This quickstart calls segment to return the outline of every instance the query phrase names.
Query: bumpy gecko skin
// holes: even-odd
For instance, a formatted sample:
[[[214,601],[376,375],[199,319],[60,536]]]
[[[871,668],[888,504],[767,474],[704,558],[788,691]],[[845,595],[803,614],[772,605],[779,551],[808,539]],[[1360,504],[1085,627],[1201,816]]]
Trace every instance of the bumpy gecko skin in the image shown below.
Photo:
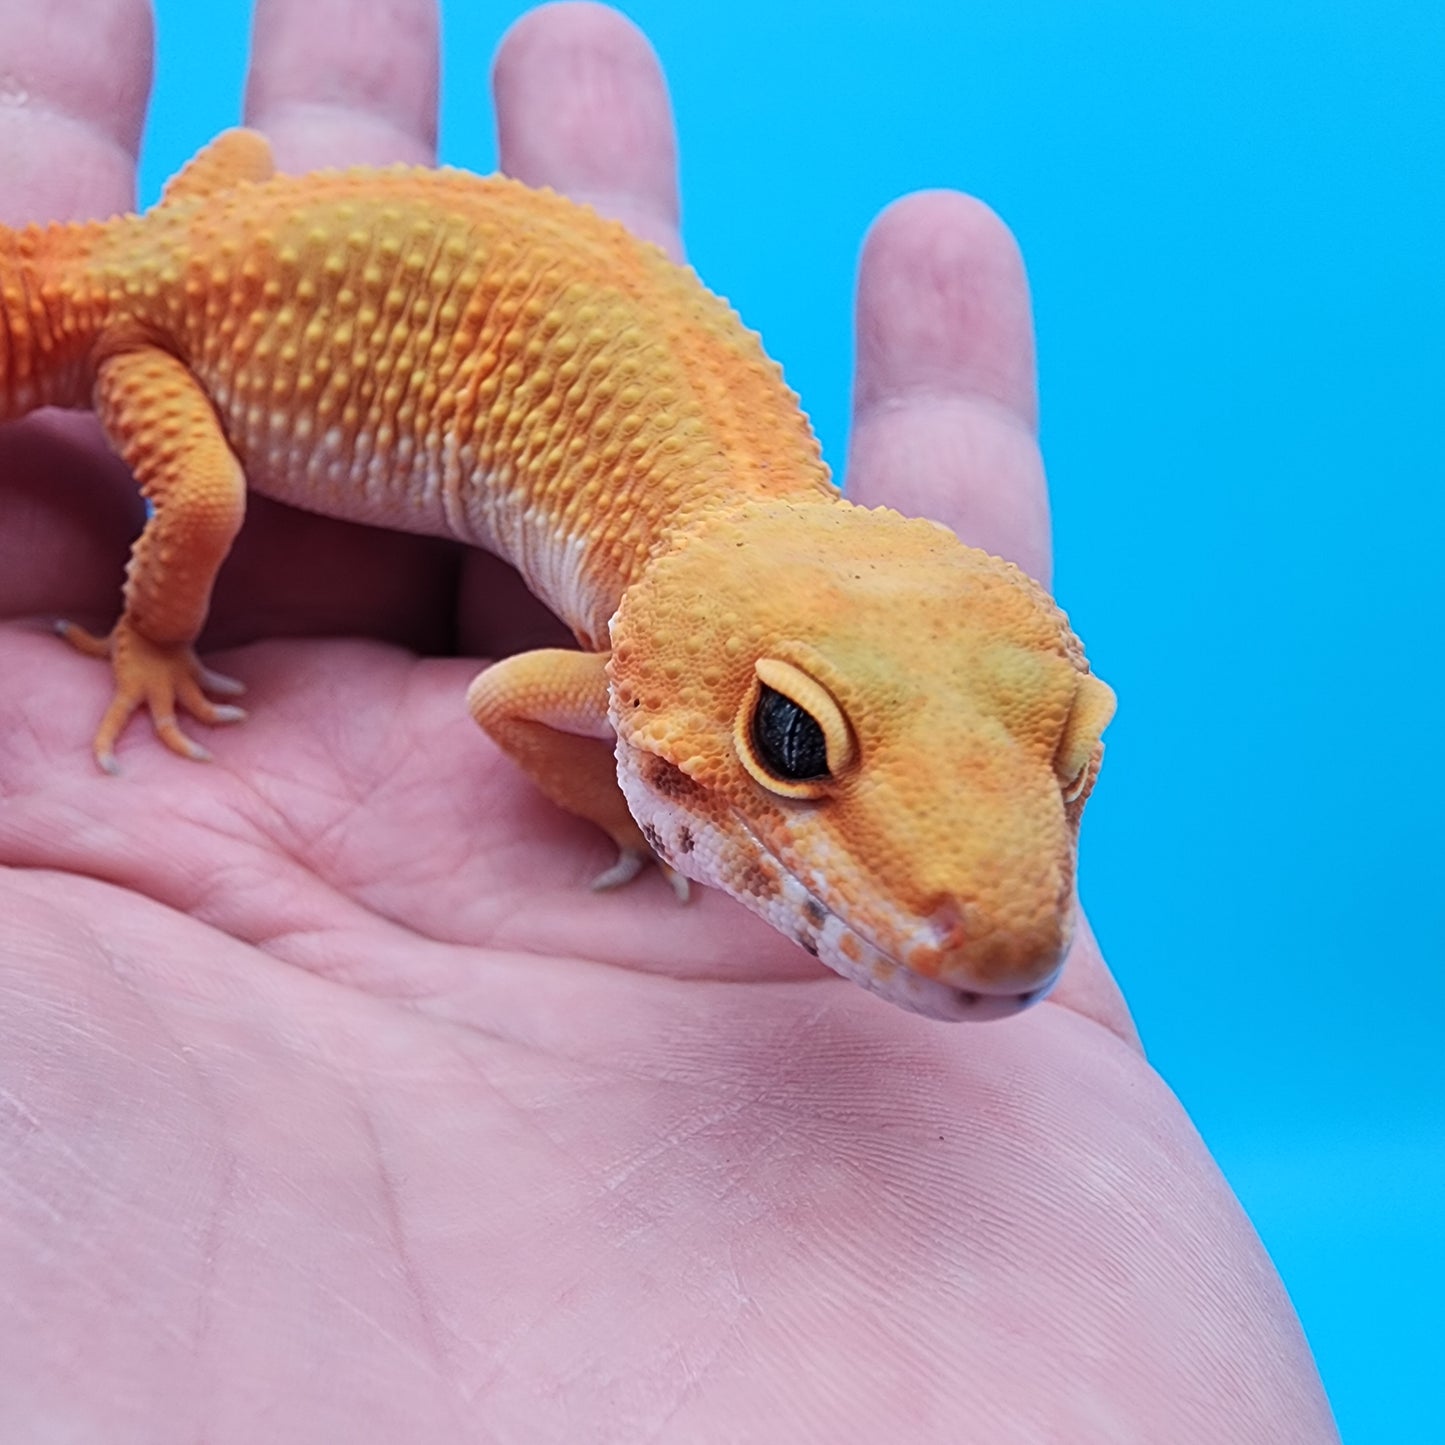
[[[933,523],[851,506],[832,487],[807,421],[755,336],[687,270],[587,209],[505,179],[412,168],[275,176],[264,138],[233,130],[202,151],[150,212],[98,224],[0,231],[0,420],[46,405],[93,406],[153,508],[128,568],[122,616],[105,639],[62,626],[72,643],[111,659],[116,691],[94,741],[100,766],[116,770],[115,743],[133,711],[146,707],[163,742],[184,756],[206,756],[175,722],[176,706],[207,723],[238,721],[231,682],[201,668],[194,651],[217,573],[241,524],[247,487],[324,515],[459,539],[506,556],[574,632],[583,650],[524,653],[484,670],[467,695],[472,714],[550,798],[610,833],[621,859],[598,883],[611,887],[654,858],[670,875],[722,888],[836,970],[901,1005],[940,1018],[998,1018],[1047,993],[1069,942],[1078,820],[1098,770],[1114,696],[1092,674],[1064,616],[1032,580]]]

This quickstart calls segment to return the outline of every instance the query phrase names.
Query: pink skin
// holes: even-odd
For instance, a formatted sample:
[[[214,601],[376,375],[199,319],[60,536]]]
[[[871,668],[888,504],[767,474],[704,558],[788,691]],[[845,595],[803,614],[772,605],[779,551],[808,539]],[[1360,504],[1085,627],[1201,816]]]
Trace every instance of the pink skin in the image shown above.
[[[207,658],[250,683],[251,721],[208,740],[215,764],[183,764],[135,724],[120,742],[121,779],[94,772],[88,741],[109,691],[104,670],[55,642],[40,617],[108,624],[137,508],[90,424],[46,418],[0,437],[0,992],[0,1437],[129,1441],[777,1440],[1307,1442],[1336,1438],[1309,1354],[1269,1261],[1180,1107],[1144,1060],[1123,1003],[1086,929],[1054,999],[1004,1025],[941,1026],[888,1007],[832,976],[718,895],[682,911],[657,875],[609,898],[585,890],[608,845],[542,802],[469,723],[461,698],[478,656],[549,638],[552,628],[498,564],[257,503],[215,606]],[[855,496],[934,514],[1042,574],[1049,549],[1025,282],[1013,240],[978,201],[937,193],[897,202],[874,225],[862,265]],[[507,37],[496,75],[505,166],[591,200],[680,251],[668,100],[647,43],[614,13],[580,4],[534,12]],[[2,1],[8,69],[32,100],[0,109],[7,219],[110,213],[129,204],[151,49],[144,0]],[[248,118],[272,134],[285,167],[431,156],[437,71],[430,0],[262,0]],[[422,659],[460,620],[462,659]]]

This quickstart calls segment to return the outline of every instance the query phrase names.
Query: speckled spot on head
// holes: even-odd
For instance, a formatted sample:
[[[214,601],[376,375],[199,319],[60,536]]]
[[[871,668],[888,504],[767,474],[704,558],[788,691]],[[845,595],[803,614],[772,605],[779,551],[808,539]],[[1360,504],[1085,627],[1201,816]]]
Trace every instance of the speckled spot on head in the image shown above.
[[[665,861],[668,857],[668,851],[664,844],[660,831],[651,821],[642,822],[641,828],[644,838],[654,854]]]
[[[757,898],[771,898],[776,896],[780,889],[780,878],[776,867],[764,858],[755,858],[745,862],[737,876],[737,887],[743,892]]]

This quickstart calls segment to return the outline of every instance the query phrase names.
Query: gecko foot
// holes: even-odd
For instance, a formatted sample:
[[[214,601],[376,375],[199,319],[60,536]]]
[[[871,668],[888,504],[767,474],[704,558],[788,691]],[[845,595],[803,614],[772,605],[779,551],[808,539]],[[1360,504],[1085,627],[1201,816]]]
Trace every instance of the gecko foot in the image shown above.
[[[241,707],[211,702],[206,691],[233,698],[245,690],[240,682],[204,668],[188,643],[163,644],[150,641],[123,618],[109,635],[101,638],[69,622],[56,623],[56,632],[84,655],[110,659],[116,691],[95,735],[93,750],[99,768],[114,776],[120,771],[113,747],[130,716],[143,706],[149,710],[156,735],[176,754],[197,761],[210,761],[210,752],[184,735],[176,721],[177,705],[205,724],[218,725],[242,721],[247,714]]]

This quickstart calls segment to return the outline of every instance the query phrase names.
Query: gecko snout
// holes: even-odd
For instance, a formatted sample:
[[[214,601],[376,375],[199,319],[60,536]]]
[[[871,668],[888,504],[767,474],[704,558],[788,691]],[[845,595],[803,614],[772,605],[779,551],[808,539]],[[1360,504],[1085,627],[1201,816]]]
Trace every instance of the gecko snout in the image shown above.
[[[1046,998],[1058,981],[1070,941],[1068,923],[1060,930],[1058,919],[1039,920],[1034,928],[1020,929],[992,926],[980,909],[952,898],[937,900],[929,915],[925,937],[904,954],[908,968],[923,977],[936,980],[951,991],[957,1017],[980,1021],[1011,1016]]]

